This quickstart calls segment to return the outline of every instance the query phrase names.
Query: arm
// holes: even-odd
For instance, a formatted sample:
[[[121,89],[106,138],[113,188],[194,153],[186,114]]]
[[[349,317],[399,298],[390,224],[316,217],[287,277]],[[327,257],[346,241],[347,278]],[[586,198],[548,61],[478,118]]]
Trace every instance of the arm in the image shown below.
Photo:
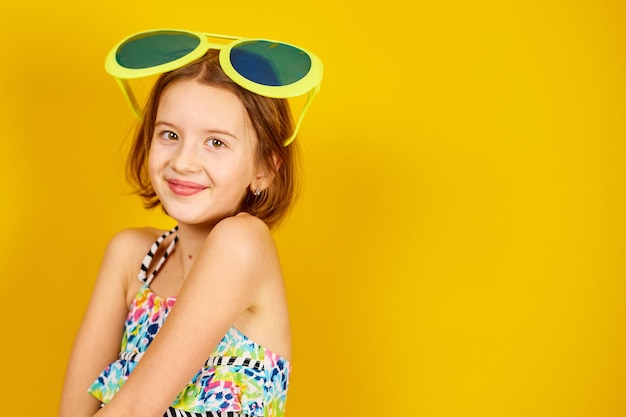
[[[100,402],[87,393],[88,388],[106,366],[117,358],[119,352],[125,318],[128,312],[127,297],[129,278],[134,268],[135,276],[142,255],[128,256],[139,249],[147,247],[145,243],[137,244],[146,241],[137,230],[127,230],[116,235],[107,246],[90,301],[75,340],[67,367],[59,413],[60,417],[79,417],[92,416],[100,407]]]
[[[108,405],[98,412],[98,417],[113,416],[141,416],[160,417],[178,394],[200,368],[230,327],[243,312],[254,307],[257,294],[270,272],[272,261],[277,259],[272,237],[266,225],[253,216],[246,215],[227,218],[219,223],[208,236],[194,265],[188,275],[168,318],[141,360],[122,388]]]

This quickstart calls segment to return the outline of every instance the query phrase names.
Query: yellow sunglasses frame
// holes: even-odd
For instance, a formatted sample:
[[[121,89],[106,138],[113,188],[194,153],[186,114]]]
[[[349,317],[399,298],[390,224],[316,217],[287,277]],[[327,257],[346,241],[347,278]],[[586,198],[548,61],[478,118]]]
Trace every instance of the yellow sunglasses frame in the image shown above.
[[[287,147],[295,138],[300,128],[303,118],[315,95],[319,92],[323,73],[323,65],[320,59],[314,54],[302,48],[283,42],[265,39],[245,38],[225,35],[174,29],[157,29],[138,33],[127,37],[114,46],[108,54],[105,60],[105,70],[114,77],[122,91],[123,95],[138,119],[142,120],[142,110],[132,90],[128,80],[146,77],[171,71],[179,68],[203,56],[208,50],[213,49],[219,50],[219,62],[225,74],[240,86],[252,92],[266,97],[286,99],[293,98],[307,94],[307,98],[294,128],[293,134],[282,142]],[[252,41],[262,41],[286,45],[298,49],[307,54],[311,61],[311,66],[309,71],[304,77],[293,83],[282,86],[272,86],[256,83],[240,75],[229,60],[231,50],[241,44]],[[166,33],[191,35],[197,37],[199,42],[196,48],[182,57],[166,63],[146,68],[137,69],[124,67],[118,63],[116,56],[119,49],[129,41],[138,37]],[[230,41],[224,44],[209,42],[209,38]]]

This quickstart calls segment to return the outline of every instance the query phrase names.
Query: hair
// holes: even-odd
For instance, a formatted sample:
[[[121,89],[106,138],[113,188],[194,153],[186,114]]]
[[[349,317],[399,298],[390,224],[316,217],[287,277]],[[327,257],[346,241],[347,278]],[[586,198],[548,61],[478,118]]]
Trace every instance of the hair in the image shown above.
[[[285,147],[282,142],[293,133],[293,121],[287,100],[264,97],[249,91],[238,85],[225,74],[219,63],[217,51],[210,50],[203,57],[178,69],[162,74],[153,87],[144,110],[143,118],[138,127],[129,154],[126,168],[128,180],[142,199],[146,208],[152,208],[162,205],[151,184],[148,168],[148,158],[155,126],[156,116],[160,100],[165,90],[175,83],[186,80],[193,80],[231,91],[239,97],[243,104],[258,138],[255,157],[258,166],[272,177],[271,184],[258,195],[254,195],[249,189],[237,212],[247,212],[261,219],[271,228],[278,224],[286,215],[295,199],[298,186],[296,172],[298,153],[297,140]]]

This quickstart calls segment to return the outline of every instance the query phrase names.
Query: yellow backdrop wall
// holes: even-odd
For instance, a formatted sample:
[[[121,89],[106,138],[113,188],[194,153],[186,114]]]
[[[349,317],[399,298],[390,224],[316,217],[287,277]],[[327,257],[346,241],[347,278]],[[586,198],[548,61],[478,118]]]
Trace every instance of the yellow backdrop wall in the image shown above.
[[[0,280],[2,341],[0,403],[6,412],[55,416],[69,348],[85,307],[106,241],[120,228],[151,224],[166,227],[172,223],[158,212],[146,212],[124,183],[123,163],[133,119],[113,81],[103,71],[103,60],[110,47],[124,36],[146,28],[171,27],[283,39],[318,52],[327,67],[323,87],[303,126],[304,191],[291,217],[276,233],[286,275],[294,331],[294,370],[288,405],[288,416],[348,415],[467,416],[623,416],[626,412],[625,272],[626,139],[626,11],[623,1],[451,1],[440,2],[321,1],[313,2],[239,0],[236,4],[204,1],[10,2],[1,6],[0,125],[3,129],[3,154],[0,166],[3,230],[0,252],[3,274]]]

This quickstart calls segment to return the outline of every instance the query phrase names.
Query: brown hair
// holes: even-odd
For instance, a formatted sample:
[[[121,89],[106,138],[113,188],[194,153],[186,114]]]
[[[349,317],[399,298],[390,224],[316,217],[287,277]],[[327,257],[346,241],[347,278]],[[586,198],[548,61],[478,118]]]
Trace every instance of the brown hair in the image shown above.
[[[146,208],[153,208],[161,204],[151,184],[148,169],[148,159],[159,102],[166,88],[176,82],[191,79],[228,90],[236,94],[243,103],[257,135],[256,158],[258,165],[273,178],[268,187],[257,196],[249,191],[238,211],[244,211],[260,218],[270,227],[274,226],[285,216],[294,200],[297,188],[296,169],[298,153],[296,140],[288,146],[283,146],[283,141],[293,133],[293,122],[287,100],[264,97],[248,91],[232,81],[223,71],[219,64],[217,51],[210,50],[205,56],[181,68],[161,75],[154,86],[145,107],[143,118],[138,127],[130,151],[127,163],[127,178],[134,187],[137,194],[142,197]]]

